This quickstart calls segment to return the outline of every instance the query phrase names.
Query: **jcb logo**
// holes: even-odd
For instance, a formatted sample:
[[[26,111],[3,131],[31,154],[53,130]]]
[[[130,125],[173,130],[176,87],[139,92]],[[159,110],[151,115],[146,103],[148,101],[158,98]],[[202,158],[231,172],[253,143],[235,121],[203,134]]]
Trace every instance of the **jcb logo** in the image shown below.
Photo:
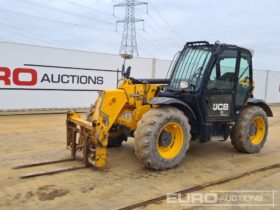
[[[229,104],[225,104],[221,103],[217,104],[219,103],[215,104],[217,103],[213,104],[213,110],[215,111],[219,110],[220,111],[227,111],[229,108]]]
[[[33,86],[37,84],[37,74],[36,70],[28,68],[17,68],[12,71],[9,68],[5,67],[0,67],[0,81],[4,82],[4,85],[8,86],[12,84],[19,86]],[[22,78],[21,75],[29,75],[30,77],[31,78],[27,80]]]

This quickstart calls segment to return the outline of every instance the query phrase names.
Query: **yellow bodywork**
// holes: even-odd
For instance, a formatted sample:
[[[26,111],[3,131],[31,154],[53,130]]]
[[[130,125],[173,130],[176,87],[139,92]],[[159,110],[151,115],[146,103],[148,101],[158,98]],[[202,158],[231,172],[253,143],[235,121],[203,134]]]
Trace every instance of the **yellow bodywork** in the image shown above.
[[[106,154],[109,132],[113,125],[120,125],[125,127],[132,131],[136,130],[137,123],[142,117],[144,113],[150,110],[150,106],[148,103],[155,95],[158,89],[164,85],[160,84],[134,84],[128,79],[122,81],[117,90],[105,90],[99,92],[99,96],[95,104],[93,112],[92,120],[91,122],[81,119],[77,113],[73,112],[69,112],[67,118],[67,144],[68,148],[71,148],[73,158],[75,158],[75,151],[83,151],[83,158],[86,165],[90,164],[99,167],[104,167],[106,162]],[[75,140],[78,133],[78,141]]]
[[[239,85],[240,85],[247,88],[250,86],[250,80],[245,78],[246,79],[240,79],[239,81]],[[252,87],[253,91],[252,89],[252,95],[254,95],[254,91],[255,83],[253,79],[252,83]]]

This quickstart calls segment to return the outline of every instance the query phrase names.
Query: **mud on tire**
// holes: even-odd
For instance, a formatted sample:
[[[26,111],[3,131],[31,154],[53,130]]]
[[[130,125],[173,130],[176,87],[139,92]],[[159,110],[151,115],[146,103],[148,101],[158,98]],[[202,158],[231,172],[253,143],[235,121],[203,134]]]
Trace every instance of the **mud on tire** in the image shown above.
[[[163,170],[171,168],[179,164],[184,157],[186,152],[189,147],[190,137],[191,139],[190,130],[190,126],[187,118],[184,113],[176,108],[168,106],[157,108],[152,109],[143,115],[142,119],[138,122],[136,131],[135,132],[135,141],[134,143],[135,153],[138,159],[142,161],[146,167],[156,170]],[[169,158],[163,158],[158,149],[158,144],[159,136],[164,126],[171,122],[175,122],[182,129],[183,136],[182,144],[175,157]]]
[[[232,129],[230,134],[231,142],[235,149],[240,152],[245,153],[257,153],[261,150],[264,145],[266,141],[268,130],[268,123],[266,114],[262,108],[255,106],[248,106],[241,112],[235,125]],[[252,121],[257,117],[262,119],[264,123],[264,135],[262,139],[259,144],[254,144],[250,138],[250,126],[252,126]]]

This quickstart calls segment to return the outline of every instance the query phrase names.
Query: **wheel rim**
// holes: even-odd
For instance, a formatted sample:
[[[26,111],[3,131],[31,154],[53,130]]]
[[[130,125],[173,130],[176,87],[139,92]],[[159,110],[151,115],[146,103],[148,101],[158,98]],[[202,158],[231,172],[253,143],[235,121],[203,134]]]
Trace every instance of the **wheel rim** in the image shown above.
[[[160,131],[157,141],[157,149],[162,158],[168,159],[175,158],[181,150],[184,140],[184,136],[182,127],[177,123],[175,122],[170,122],[163,126],[163,127]]]
[[[253,144],[256,145],[260,144],[263,140],[265,133],[265,123],[263,118],[259,116],[257,117],[256,117],[252,120],[251,125],[249,131],[250,139]]]

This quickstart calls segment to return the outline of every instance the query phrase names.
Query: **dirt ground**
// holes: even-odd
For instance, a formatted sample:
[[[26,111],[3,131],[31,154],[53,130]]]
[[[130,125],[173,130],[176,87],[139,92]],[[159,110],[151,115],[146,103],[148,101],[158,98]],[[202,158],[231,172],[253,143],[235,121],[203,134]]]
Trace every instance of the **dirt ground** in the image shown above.
[[[201,184],[280,162],[280,107],[273,106],[274,118],[269,119],[270,128],[267,142],[261,153],[248,155],[237,153],[233,148],[229,140],[224,142],[216,141],[203,144],[193,142],[181,165],[171,170],[158,172],[147,169],[135,158],[132,138],[120,148],[109,149],[106,169],[99,171],[91,168],[58,174],[27,179],[19,179],[20,174],[69,166],[78,166],[83,164],[79,161],[15,170],[11,168],[15,165],[37,161],[52,160],[70,157],[70,152],[66,150],[65,141],[65,115],[61,114],[9,116],[0,116],[0,209],[94,209],[118,209],[139,202]],[[280,168],[273,169],[250,175],[239,179],[203,189],[196,192],[226,191],[230,190],[265,191],[269,193],[273,190],[277,190],[274,200],[275,204],[280,203]],[[204,207],[188,206],[177,203],[172,205],[164,200],[138,209],[216,209],[218,207]],[[234,206],[225,206],[218,209],[242,209],[242,207]],[[265,206],[258,209],[280,209],[280,206]],[[272,194],[266,194],[264,198],[270,199]],[[245,209],[257,209],[252,206]],[[227,192],[219,192],[220,195]]]

